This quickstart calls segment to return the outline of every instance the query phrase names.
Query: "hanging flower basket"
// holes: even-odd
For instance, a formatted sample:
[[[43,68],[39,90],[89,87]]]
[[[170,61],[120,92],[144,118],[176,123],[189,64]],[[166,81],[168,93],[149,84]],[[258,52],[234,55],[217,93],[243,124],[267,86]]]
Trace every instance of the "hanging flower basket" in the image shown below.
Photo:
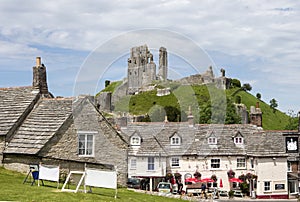
[[[202,176],[200,172],[196,171],[194,174],[194,177],[198,179],[202,177],[200,176]]]
[[[183,176],[179,173],[175,173],[174,175],[175,179],[178,179],[176,180],[181,179],[181,176]]]
[[[173,178],[173,174],[171,173],[167,173],[166,176],[166,180],[168,180],[172,178]]]
[[[230,177],[230,179],[235,177],[235,172],[234,171],[230,169],[227,173],[228,177],[229,179]]]
[[[212,181],[213,179],[215,183],[217,180],[217,178],[215,174],[214,173],[211,177]]]

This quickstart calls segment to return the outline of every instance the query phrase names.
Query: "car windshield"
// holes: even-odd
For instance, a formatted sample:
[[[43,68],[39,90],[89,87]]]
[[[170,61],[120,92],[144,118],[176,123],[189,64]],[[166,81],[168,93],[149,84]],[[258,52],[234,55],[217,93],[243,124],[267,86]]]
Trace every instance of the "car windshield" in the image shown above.
[[[170,184],[166,184],[162,183],[163,184],[159,184],[158,188],[161,188],[170,189]]]

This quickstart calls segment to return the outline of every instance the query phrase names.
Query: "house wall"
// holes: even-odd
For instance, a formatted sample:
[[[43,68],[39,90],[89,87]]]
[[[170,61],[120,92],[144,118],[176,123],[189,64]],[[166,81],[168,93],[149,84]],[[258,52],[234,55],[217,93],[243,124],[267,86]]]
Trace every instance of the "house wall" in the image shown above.
[[[3,159],[3,152],[5,145],[5,136],[0,136],[0,167],[2,165]]]
[[[188,157],[190,158],[185,157],[180,159],[180,167],[178,167],[172,168],[172,173],[174,173],[178,172],[183,176],[181,180],[185,180],[183,178],[185,174],[189,174],[193,175],[196,171],[196,170],[201,173],[201,178],[211,178],[212,174],[217,176],[217,182],[219,186],[220,180],[221,178],[223,186],[222,189],[226,190],[230,190],[230,182],[227,173],[231,168],[235,173],[235,177],[237,177],[243,174],[248,174],[246,173],[250,172],[254,174],[254,170],[250,169],[250,160],[246,158],[246,167],[242,168],[237,168],[237,158],[245,158],[245,156],[215,156],[213,157],[207,157],[206,159],[202,157],[197,158],[193,157]],[[211,159],[220,159],[220,168],[211,168]]]
[[[257,198],[288,198],[288,194],[287,173],[287,167],[286,158],[281,157],[277,157],[273,159],[272,157],[268,157],[264,158],[259,158],[257,161],[256,171],[258,176],[257,188],[256,192],[257,196]],[[264,183],[265,181],[269,181],[271,186],[270,187],[270,191],[264,191]],[[275,188],[276,184],[282,184],[284,185],[284,189],[280,189],[276,190]]]
[[[131,155],[128,159],[128,177],[147,176],[152,177],[150,176],[161,177],[159,176],[163,177],[166,176],[166,157],[154,157],[154,170],[149,171],[148,168],[148,157],[146,156],[141,157],[137,156],[136,157],[132,156]],[[132,168],[130,164],[131,160],[132,159],[136,159],[136,168]]]
[[[75,121],[72,119],[68,120],[51,141],[45,147],[39,154],[44,157],[59,159],[71,160],[90,163],[95,163],[101,165],[107,165],[105,169],[112,169],[114,166],[118,173],[118,183],[121,185],[126,185],[127,177],[127,146],[121,139],[116,132],[103,118],[95,109],[93,105],[87,100],[83,101],[83,102],[80,110],[72,113],[75,114]],[[78,132],[80,131],[95,132],[94,139],[94,156],[78,156]]]

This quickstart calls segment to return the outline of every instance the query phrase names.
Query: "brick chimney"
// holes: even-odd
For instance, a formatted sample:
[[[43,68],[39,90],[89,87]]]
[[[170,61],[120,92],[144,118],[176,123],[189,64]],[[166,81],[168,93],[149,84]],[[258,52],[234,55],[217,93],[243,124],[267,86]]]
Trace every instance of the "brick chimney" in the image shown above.
[[[45,95],[49,95],[47,83],[46,71],[46,67],[41,62],[41,57],[36,57],[36,66],[33,67],[33,84],[32,84],[34,88],[39,89],[40,93]]]
[[[262,127],[262,112],[260,108],[259,107],[259,102],[257,102],[256,105],[256,107],[252,106],[250,108],[250,124],[257,125],[255,126]]]

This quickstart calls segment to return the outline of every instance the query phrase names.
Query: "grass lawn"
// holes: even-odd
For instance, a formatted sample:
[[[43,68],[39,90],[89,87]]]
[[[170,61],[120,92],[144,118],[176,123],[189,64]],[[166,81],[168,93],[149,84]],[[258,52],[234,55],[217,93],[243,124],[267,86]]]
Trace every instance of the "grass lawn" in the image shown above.
[[[55,186],[58,184],[47,181],[44,182],[45,186],[38,187],[37,184],[32,186],[28,183],[23,184],[26,175],[16,172],[10,171],[0,167],[0,201],[56,201],[77,201],[104,201],[108,202],[112,201],[122,202],[120,201],[129,202],[146,202],[150,201],[159,202],[184,201],[183,200],[168,198],[159,196],[155,196],[141,193],[137,193],[133,191],[122,188],[118,189],[118,195],[117,199],[114,198],[115,190],[111,189],[97,188],[92,188],[92,193],[85,193],[79,192],[77,193],[61,192],[62,183],[58,190]]]

